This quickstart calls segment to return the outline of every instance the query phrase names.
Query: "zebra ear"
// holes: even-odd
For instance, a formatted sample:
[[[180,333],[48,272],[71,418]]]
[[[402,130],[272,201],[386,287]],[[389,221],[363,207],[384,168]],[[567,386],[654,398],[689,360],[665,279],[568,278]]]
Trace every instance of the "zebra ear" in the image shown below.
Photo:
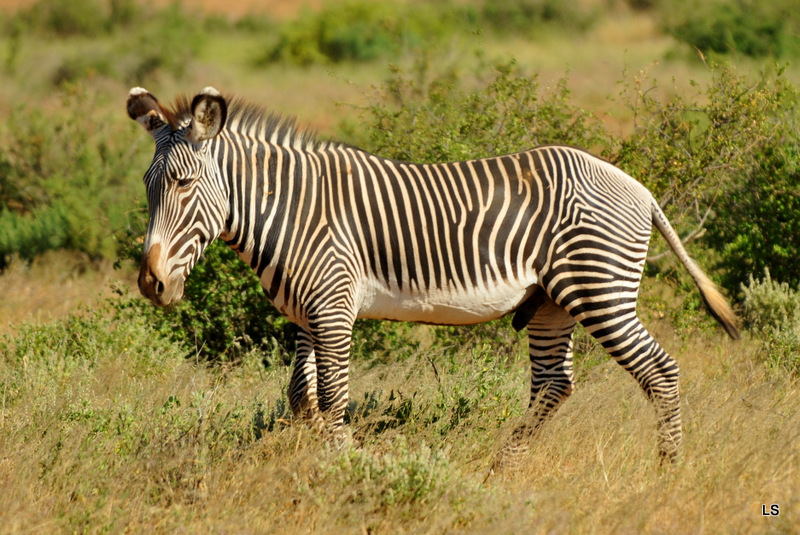
[[[168,121],[160,105],[155,97],[143,88],[137,87],[130,90],[127,102],[127,110],[130,118],[140,123],[152,137],[155,130],[168,123]]]
[[[200,143],[214,137],[220,133],[224,126],[227,118],[227,102],[216,89],[207,86],[202,92],[194,97],[191,106],[192,120],[189,132],[187,137],[194,143]]]

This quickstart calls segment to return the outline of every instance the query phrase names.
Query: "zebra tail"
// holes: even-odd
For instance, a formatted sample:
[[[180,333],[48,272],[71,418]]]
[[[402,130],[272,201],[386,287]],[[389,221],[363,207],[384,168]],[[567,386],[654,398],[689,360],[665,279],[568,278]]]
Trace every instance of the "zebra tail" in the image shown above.
[[[700,291],[701,296],[709,312],[722,326],[732,339],[738,340],[740,336],[737,326],[737,317],[725,298],[714,284],[689,256],[680,239],[656,201],[652,198],[651,202],[653,223],[665,239],[674,253],[685,267],[696,283]]]

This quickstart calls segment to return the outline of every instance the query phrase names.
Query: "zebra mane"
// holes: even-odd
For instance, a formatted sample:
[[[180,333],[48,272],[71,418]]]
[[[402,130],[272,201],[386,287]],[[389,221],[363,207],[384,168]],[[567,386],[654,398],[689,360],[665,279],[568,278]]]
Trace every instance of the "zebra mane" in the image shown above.
[[[261,106],[249,102],[239,97],[230,98],[226,97],[228,104],[228,113],[225,128],[231,131],[281,146],[304,150],[311,150],[340,145],[339,143],[328,140],[320,140],[314,130],[299,127],[295,117],[269,112]],[[172,103],[172,110],[162,108],[173,130],[187,126],[191,118],[191,98],[186,95],[178,95]]]

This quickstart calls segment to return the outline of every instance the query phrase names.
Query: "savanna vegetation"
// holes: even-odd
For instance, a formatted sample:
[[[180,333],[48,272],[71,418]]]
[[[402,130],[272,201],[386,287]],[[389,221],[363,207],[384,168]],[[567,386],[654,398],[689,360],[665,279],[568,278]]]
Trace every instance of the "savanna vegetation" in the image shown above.
[[[793,532],[800,521],[800,166],[798,107],[800,21],[792,3],[718,0],[698,6],[681,0],[465,1],[324,2],[278,14],[277,1],[247,15],[225,16],[225,6],[200,12],[191,3],[162,5],[126,0],[40,0],[0,9],[0,275],[0,533],[49,532],[441,533],[446,532]],[[690,279],[654,239],[638,310],[647,326],[681,365],[685,447],[676,466],[659,470],[655,449],[655,414],[635,383],[580,330],[576,337],[576,392],[544,430],[519,472],[486,479],[488,467],[524,408],[528,381],[524,336],[511,330],[508,318],[477,327],[433,327],[366,321],[356,324],[349,427],[360,447],[336,447],[291,416],[285,395],[293,351],[293,326],[273,311],[252,275],[225,246],[213,245],[188,280],[184,302],[162,311],[136,296],[134,278],[147,217],[141,177],[152,156],[152,141],[126,117],[123,105],[129,86],[143,85],[163,99],[213,84],[386,157],[430,162],[482,157],[546,143],[568,143],[599,153],[641,181],[653,192],[700,263],[719,282],[741,315],[744,339],[731,343],[705,312]],[[775,503],[781,515],[762,516]]]

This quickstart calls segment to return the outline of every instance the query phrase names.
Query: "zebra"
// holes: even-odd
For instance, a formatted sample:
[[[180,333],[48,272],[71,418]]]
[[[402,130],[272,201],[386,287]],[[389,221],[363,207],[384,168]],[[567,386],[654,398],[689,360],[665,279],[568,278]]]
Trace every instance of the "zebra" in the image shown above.
[[[349,357],[353,324],[358,317],[443,324],[474,324],[513,314],[512,326],[519,331],[527,326],[531,376],[529,407],[498,455],[497,466],[524,453],[540,427],[574,391],[572,334],[578,322],[638,383],[656,410],[658,450],[662,462],[675,462],[682,439],[677,363],[649,334],[637,317],[636,302],[653,226],[660,232],[697,285],[708,310],[732,338],[738,338],[737,318],[719,290],[691,259],[654,197],[642,184],[608,162],[574,147],[550,145],[502,156],[441,164],[421,164],[388,160],[346,144],[321,139],[296,126],[296,122],[208,87],[192,98],[180,96],[167,108],[142,87],[130,90],[126,111],[155,139],[155,153],[144,179],[150,211],[138,282],[141,293],[159,307],[181,299],[184,282],[206,246],[220,237],[255,271],[273,307],[298,326],[295,361],[287,392],[293,413],[333,436],[342,436],[349,389]]]

